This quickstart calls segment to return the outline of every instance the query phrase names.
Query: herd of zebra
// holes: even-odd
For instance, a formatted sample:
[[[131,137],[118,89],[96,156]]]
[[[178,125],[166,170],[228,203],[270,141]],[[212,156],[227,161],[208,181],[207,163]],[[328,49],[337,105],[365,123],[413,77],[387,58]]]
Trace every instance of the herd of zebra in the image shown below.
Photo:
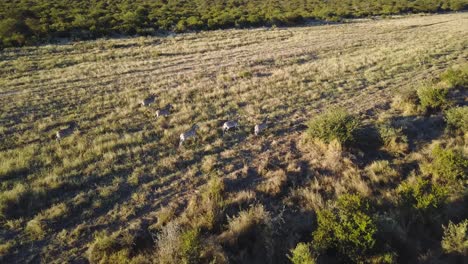
[[[190,129],[180,134],[179,139],[179,147],[181,147],[185,141],[191,138],[195,138],[197,134],[199,127],[196,123]],[[71,122],[68,128],[58,130],[56,133],[56,140],[59,141],[63,138],[73,134],[77,127],[77,122]],[[222,129],[223,135],[227,132],[239,128],[239,122],[236,120],[230,120],[223,123]],[[170,115],[173,108],[171,104],[167,104],[164,108],[158,109],[155,113],[157,117],[167,117]],[[254,126],[254,134],[257,136],[264,130],[267,128],[267,118],[260,123]],[[140,103],[142,107],[147,107],[154,103],[156,99],[154,95],[144,98]]]

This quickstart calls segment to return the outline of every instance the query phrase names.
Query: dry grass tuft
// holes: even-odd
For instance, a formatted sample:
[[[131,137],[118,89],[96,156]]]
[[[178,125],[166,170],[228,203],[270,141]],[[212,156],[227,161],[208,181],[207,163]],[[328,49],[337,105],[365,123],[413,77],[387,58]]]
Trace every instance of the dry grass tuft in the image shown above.
[[[257,191],[259,191],[272,196],[275,196],[279,194],[283,191],[285,186],[287,182],[287,176],[283,169],[282,171],[280,168],[280,170],[272,171],[268,171],[264,177],[267,178],[263,181],[256,187]]]

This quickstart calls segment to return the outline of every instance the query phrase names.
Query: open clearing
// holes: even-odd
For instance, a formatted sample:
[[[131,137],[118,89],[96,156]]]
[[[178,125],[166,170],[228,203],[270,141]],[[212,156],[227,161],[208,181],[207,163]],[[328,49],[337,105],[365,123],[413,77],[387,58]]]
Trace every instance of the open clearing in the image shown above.
[[[213,174],[224,179],[226,200],[236,203],[245,198],[248,204],[263,204],[273,217],[293,206],[286,202],[295,189],[310,183],[299,180],[276,191],[268,182],[273,178],[263,176],[283,168],[287,177],[320,178],[321,171],[303,167],[313,165],[314,153],[304,153],[299,143],[307,120],[328,108],[340,106],[366,120],[373,120],[389,109],[395,91],[403,87],[409,87],[434,78],[451,66],[466,63],[468,56],[468,13],[424,16],[410,16],[402,18],[305,27],[216,31],[184,34],[166,37],[148,37],[102,40],[4,50],[0,52],[0,208],[0,240],[5,261],[9,263],[26,261],[51,263],[80,262],[86,260],[86,251],[98,231],[105,230],[111,232],[127,228],[136,222],[144,222],[149,226],[156,225],[162,209],[172,208],[171,215],[180,215]],[[200,127],[197,137],[178,149],[179,134],[189,129],[194,123]],[[55,141],[55,132],[73,121],[78,123],[77,132],[59,142]],[[222,137],[222,123],[233,118],[239,121],[240,129]],[[268,117],[271,125],[260,137],[253,136],[253,126]],[[156,118],[155,111],[169,103],[174,106],[169,118]],[[139,101],[151,94],[157,95],[155,104],[142,108]],[[235,205],[223,214],[234,215],[247,205]],[[338,193],[347,190],[330,187]],[[284,261],[285,252],[277,252]],[[213,233],[223,233],[215,228]]]

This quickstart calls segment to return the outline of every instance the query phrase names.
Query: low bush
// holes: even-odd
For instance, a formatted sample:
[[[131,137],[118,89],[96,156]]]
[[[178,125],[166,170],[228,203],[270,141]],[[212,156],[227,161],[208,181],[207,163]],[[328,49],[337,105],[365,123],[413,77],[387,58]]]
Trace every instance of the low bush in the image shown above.
[[[451,87],[459,88],[461,87],[465,87],[465,89],[468,85],[468,64],[466,64],[456,69],[452,68],[448,70],[441,74],[440,79],[441,77],[441,81],[445,82]]]
[[[447,199],[448,191],[446,187],[437,183],[433,183],[429,180],[418,176],[415,180],[408,180],[404,182],[399,186],[398,191],[400,199],[400,203],[405,207],[416,210],[423,213],[432,212],[442,207]]]
[[[452,181],[461,180],[463,181],[468,180],[468,159],[464,157],[462,153],[453,148],[449,148],[443,149],[440,145],[436,145],[432,151],[432,161],[429,163],[422,166],[422,171],[426,174],[431,174],[440,178],[447,181]]]
[[[347,144],[352,143],[355,139],[355,134],[357,130],[360,126],[360,123],[356,117],[350,114],[344,109],[333,109],[319,115],[310,120],[308,124],[308,129],[306,133],[310,138],[317,139],[321,140],[327,143],[329,143],[334,140],[336,140],[342,144]]]
[[[338,198],[335,208],[319,210],[317,214],[318,227],[313,233],[313,244],[315,249],[319,251],[324,251],[328,249],[335,249],[341,254],[348,257],[354,261],[360,261],[372,250],[376,242],[375,235],[377,230],[376,225],[369,213],[369,205],[364,199],[357,195],[346,194]]]
[[[312,255],[310,249],[310,245],[305,243],[298,243],[295,248],[291,250],[291,254],[287,256],[292,263],[293,264],[315,264],[315,260]]]
[[[426,111],[431,111],[438,110],[442,109],[448,105],[447,97],[448,91],[447,89],[439,88],[431,85],[427,85],[417,89],[417,93],[422,109]]]
[[[441,242],[442,249],[447,253],[453,253],[464,254],[466,257],[468,254],[468,219],[467,219],[457,224],[450,222],[447,226],[443,226],[444,232],[443,238]]]
[[[448,109],[445,113],[444,119],[445,119],[447,126],[447,128],[454,131],[459,130],[465,133],[468,132],[468,106],[463,106],[465,107],[456,107]]]

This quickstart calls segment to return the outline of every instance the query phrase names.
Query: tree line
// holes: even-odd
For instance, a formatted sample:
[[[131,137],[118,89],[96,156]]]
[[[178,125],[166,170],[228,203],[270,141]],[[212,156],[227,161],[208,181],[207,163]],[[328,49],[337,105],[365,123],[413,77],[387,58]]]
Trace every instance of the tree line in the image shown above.
[[[352,18],[422,12],[458,11],[468,9],[468,0],[289,0],[285,1],[281,0],[115,0],[111,1],[103,0],[8,0],[0,2],[0,48],[16,46],[29,45],[61,37],[81,39],[87,39],[118,34],[135,35],[149,35],[164,31],[182,32],[200,30],[253,27],[258,26],[280,26],[301,24],[306,20],[313,19],[331,21],[337,21],[347,18]]]

